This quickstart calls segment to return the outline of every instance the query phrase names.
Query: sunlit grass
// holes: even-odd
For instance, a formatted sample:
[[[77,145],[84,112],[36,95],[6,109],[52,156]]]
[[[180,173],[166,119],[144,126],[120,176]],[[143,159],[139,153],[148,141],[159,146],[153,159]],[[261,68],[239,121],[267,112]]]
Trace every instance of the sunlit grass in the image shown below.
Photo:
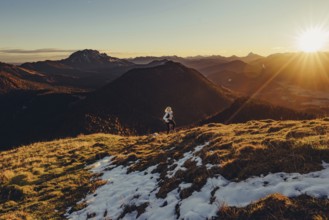
[[[186,130],[181,130],[169,135],[164,134],[134,137],[125,137],[105,134],[83,135],[74,138],[37,143],[0,153],[0,169],[4,172],[0,173],[0,215],[0,219],[62,219],[68,207],[72,207],[71,211],[78,210],[84,207],[84,204],[75,204],[105,182],[97,179],[86,167],[90,164],[108,155],[116,156],[114,160],[116,164],[128,165],[133,160],[135,165],[129,167],[129,172],[136,170],[141,171],[152,165],[157,165],[157,171],[163,179],[157,196],[163,197],[174,188],[182,182],[192,182],[192,189],[201,189],[208,177],[219,174],[230,180],[240,181],[252,176],[278,172],[296,172],[305,173],[322,169],[321,165],[322,161],[329,162],[329,142],[328,138],[329,128],[329,118],[307,121],[276,121],[270,120],[252,121],[242,124],[223,125],[219,124],[211,124]],[[178,160],[183,157],[184,153],[192,150],[195,146],[206,142],[210,143],[198,153],[204,164],[218,165],[208,171],[204,166],[198,167],[191,161],[187,161],[184,166],[188,168],[188,172],[179,172],[171,178],[166,178],[165,175],[170,168],[167,159]],[[252,208],[252,210],[262,210],[267,201],[267,199]],[[187,189],[181,192],[182,197],[188,197],[193,191]],[[231,210],[227,207],[228,212],[242,213],[238,210]],[[295,200],[286,199],[295,204]],[[323,203],[315,199],[315,203]]]

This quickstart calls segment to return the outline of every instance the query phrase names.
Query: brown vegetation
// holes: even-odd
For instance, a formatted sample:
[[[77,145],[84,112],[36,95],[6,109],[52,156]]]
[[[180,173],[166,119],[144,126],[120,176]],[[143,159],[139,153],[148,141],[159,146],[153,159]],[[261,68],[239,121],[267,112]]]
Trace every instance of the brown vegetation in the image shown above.
[[[129,169],[129,173],[136,170],[143,171],[152,165],[157,165],[155,172],[160,173],[159,191],[156,196],[163,198],[173,189],[177,188],[181,182],[191,183],[191,187],[180,190],[180,195],[182,199],[190,196],[193,191],[200,190],[206,182],[207,178],[219,174],[232,181],[239,181],[254,176],[277,172],[293,172],[306,173],[322,169],[322,161],[329,162],[329,121],[327,117],[323,119],[299,121],[276,121],[270,120],[252,121],[242,124],[223,125],[219,124],[210,124],[186,130],[181,130],[169,135],[162,134],[134,137],[124,137],[112,135],[98,134],[35,144],[0,153],[0,167],[2,171],[0,177],[0,219],[62,219],[68,207],[73,211],[83,208],[85,204],[75,204],[105,182],[85,169],[86,166],[108,155],[114,156],[114,163],[127,165],[134,161],[133,165]],[[219,217],[226,219],[297,219],[299,217],[325,219],[328,208],[328,199],[314,198],[303,196],[295,198],[287,198],[280,195],[273,195],[244,208],[224,207],[219,207]],[[195,161],[187,160],[183,166],[188,169],[178,171],[171,177],[166,174],[175,169],[174,162],[184,157],[184,153],[193,151],[196,146],[209,142],[203,149],[194,154],[203,160],[202,166],[197,166]],[[126,207],[126,213],[136,209],[140,215],[145,207]],[[212,168],[207,169],[206,164],[213,164]]]

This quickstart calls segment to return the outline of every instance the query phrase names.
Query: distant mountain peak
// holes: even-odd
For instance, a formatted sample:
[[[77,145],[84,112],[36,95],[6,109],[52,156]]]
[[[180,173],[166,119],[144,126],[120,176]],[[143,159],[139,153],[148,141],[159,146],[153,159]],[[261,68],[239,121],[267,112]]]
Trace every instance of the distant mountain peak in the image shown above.
[[[248,54],[246,57],[263,57],[255,53],[251,52],[249,53]]]
[[[105,60],[110,60],[110,57],[105,53],[100,53],[99,51],[90,49],[84,49],[86,50],[82,50],[72,53],[66,60],[72,63],[92,63],[96,61]]]
[[[233,55],[228,58],[234,59],[232,58],[237,59],[239,58],[239,57],[235,55]]]
[[[181,63],[179,63],[171,60],[168,60],[164,63],[167,65],[177,65]]]
[[[170,60],[166,59],[161,59],[157,60],[154,60],[147,64],[150,65],[164,65],[165,64]]]
[[[105,53],[101,53],[97,50],[87,49],[83,49],[85,50],[80,50],[73,53],[66,59],[62,60],[65,64],[74,65],[111,65],[113,64],[121,66],[124,65],[130,65],[131,63],[125,60],[109,56]]]

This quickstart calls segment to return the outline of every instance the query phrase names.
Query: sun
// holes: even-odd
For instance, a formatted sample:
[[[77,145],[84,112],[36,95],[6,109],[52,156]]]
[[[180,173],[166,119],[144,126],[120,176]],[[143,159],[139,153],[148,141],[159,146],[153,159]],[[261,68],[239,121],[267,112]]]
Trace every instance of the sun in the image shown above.
[[[317,52],[324,49],[324,46],[325,48],[327,41],[328,43],[329,32],[324,30],[323,29],[318,27],[313,27],[315,28],[310,28],[300,33],[300,34],[297,39],[298,41],[298,47],[301,51],[308,52]]]

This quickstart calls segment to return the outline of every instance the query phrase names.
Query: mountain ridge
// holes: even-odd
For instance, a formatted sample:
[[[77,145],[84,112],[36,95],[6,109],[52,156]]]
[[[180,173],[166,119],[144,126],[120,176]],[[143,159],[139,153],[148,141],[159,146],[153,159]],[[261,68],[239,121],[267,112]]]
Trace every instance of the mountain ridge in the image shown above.
[[[134,64],[122,59],[111,57],[104,53],[100,53],[98,50],[85,49],[73,53],[67,58],[59,60],[50,60],[24,63],[19,66],[22,67],[37,71],[50,77],[59,85],[70,86],[86,89],[94,89],[106,84],[108,82],[112,81],[120,76],[125,72],[135,66]]]
[[[0,93],[4,94],[17,91],[24,91],[37,90],[42,91],[57,92],[61,90],[63,92],[67,92],[77,90],[69,87],[57,87],[52,84],[51,78],[48,77],[38,72],[18,66],[0,62]]]
[[[95,124],[88,126],[91,130],[88,129],[83,132],[101,132],[109,131],[121,134],[116,128],[111,128],[110,121],[115,124],[119,123],[125,128],[123,132],[130,130],[130,134],[134,133],[141,134],[158,131],[164,129],[164,124],[162,120],[164,108],[169,105],[174,109],[178,124],[182,126],[219,111],[225,107],[230,101],[229,91],[221,88],[213,84],[197,71],[186,67],[181,64],[169,61],[162,65],[154,67],[132,69],[116,80],[104,87],[94,92],[88,98],[76,104],[75,108],[79,114],[79,119],[75,120],[79,122],[92,120],[97,121],[108,121],[106,130]],[[84,118],[88,115],[91,119]],[[85,127],[82,124],[77,127]],[[77,113],[76,115],[71,117],[77,117]]]

